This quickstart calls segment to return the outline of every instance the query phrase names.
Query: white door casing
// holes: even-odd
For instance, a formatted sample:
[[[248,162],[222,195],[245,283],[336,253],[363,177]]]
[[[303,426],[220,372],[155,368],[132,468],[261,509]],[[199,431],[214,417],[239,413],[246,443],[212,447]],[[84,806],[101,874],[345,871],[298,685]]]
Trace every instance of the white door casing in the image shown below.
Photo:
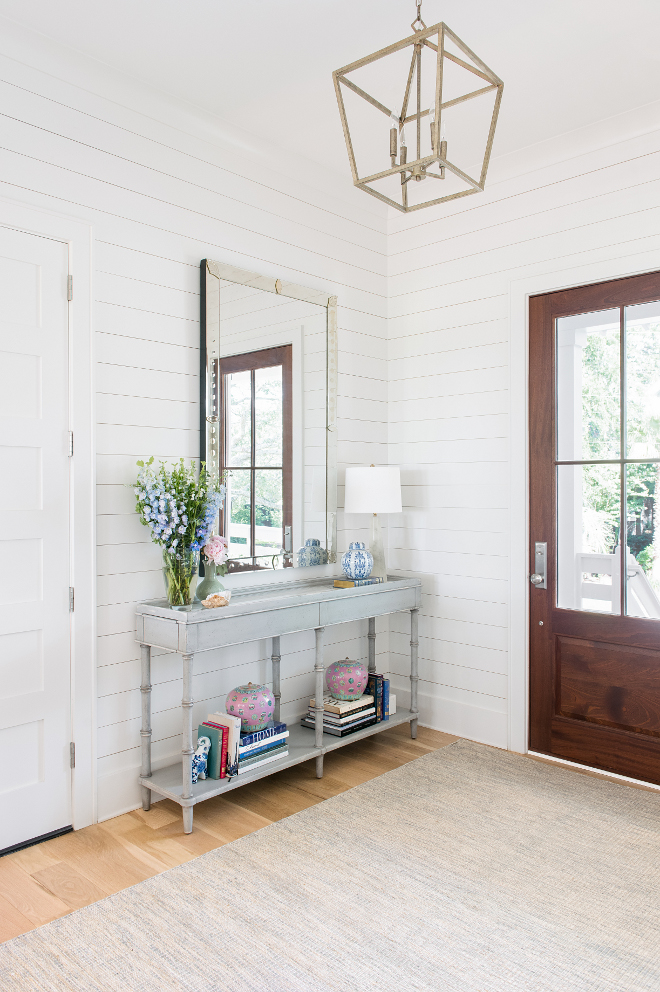
[[[3,479],[0,488],[0,850],[72,824],[70,750],[71,740],[69,466],[69,367],[67,282],[69,253],[67,243],[0,227],[0,463]]]

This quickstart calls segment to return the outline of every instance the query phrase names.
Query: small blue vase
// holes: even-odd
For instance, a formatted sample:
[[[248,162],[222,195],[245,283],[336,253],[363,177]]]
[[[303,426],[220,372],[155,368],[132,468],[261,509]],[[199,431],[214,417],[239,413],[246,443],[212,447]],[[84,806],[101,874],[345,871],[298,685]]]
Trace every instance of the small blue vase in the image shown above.
[[[342,557],[341,562],[342,568],[347,577],[353,580],[364,579],[368,578],[373,568],[373,557],[369,550],[367,550],[363,542],[353,542],[349,544],[349,549]]]
[[[305,541],[305,546],[299,549],[297,553],[298,562],[298,566],[301,567],[325,564],[327,563],[327,554],[324,548],[321,548],[319,539],[310,538]]]

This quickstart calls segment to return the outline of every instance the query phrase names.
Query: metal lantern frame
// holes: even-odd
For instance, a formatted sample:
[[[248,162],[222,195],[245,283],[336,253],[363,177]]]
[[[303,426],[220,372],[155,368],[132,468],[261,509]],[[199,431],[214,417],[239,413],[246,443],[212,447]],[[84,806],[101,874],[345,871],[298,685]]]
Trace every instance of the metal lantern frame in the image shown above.
[[[501,80],[443,21],[428,28],[420,18],[418,5],[418,17],[412,25],[414,34],[392,45],[333,72],[333,78],[354,184],[360,188],[402,212],[410,212],[483,191],[488,168],[504,85]],[[401,144],[401,161],[396,165],[396,138],[392,134],[390,148],[391,168],[368,176],[360,177],[355,157],[341,86],[343,85],[397,123],[399,135],[404,125],[415,122],[416,136],[416,159],[407,162],[407,147]],[[441,140],[442,111],[495,90],[496,95],[480,174],[478,180],[461,170],[447,158],[447,142]],[[401,113],[396,114],[348,78],[347,74],[411,46],[413,51]],[[434,121],[431,125],[432,155],[421,157],[421,121],[433,111],[421,107],[421,59],[423,46],[437,53],[435,89]],[[407,182],[443,178],[445,169],[462,179],[470,188],[413,205],[408,204]],[[445,60],[450,60],[486,82],[485,86],[443,103],[442,97],[444,65]],[[402,199],[400,203],[368,185],[384,178],[401,174]],[[474,64],[468,63],[444,48],[447,38]],[[416,111],[408,113],[413,81],[416,76]],[[437,162],[441,168],[440,174],[428,172],[428,167]]]

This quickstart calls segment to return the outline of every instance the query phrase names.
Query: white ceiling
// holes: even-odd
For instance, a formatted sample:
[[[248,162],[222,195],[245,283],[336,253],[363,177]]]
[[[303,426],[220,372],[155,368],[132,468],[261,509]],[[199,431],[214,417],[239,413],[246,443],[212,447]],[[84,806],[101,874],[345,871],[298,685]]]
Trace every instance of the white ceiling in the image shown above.
[[[332,70],[409,35],[415,12],[414,0],[165,0],[19,0],[0,0],[0,14],[230,122],[348,175],[348,166],[331,79]],[[624,4],[601,0],[426,0],[421,11],[428,26],[442,19],[505,81],[504,97],[493,155],[498,156],[660,99],[660,0],[629,0]]]

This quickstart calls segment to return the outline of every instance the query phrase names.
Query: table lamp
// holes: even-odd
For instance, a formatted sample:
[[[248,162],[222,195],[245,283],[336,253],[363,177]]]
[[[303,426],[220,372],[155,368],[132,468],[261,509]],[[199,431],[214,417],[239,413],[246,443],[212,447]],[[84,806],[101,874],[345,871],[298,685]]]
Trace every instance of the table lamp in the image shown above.
[[[372,465],[368,467],[347,467],[346,472],[344,509],[346,513],[371,513],[370,551],[374,559],[371,577],[386,580],[387,576],[381,529],[378,517],[378,513],[398,513],[402,511],[400,476],[399,466],[386,466],[376,467]]]

